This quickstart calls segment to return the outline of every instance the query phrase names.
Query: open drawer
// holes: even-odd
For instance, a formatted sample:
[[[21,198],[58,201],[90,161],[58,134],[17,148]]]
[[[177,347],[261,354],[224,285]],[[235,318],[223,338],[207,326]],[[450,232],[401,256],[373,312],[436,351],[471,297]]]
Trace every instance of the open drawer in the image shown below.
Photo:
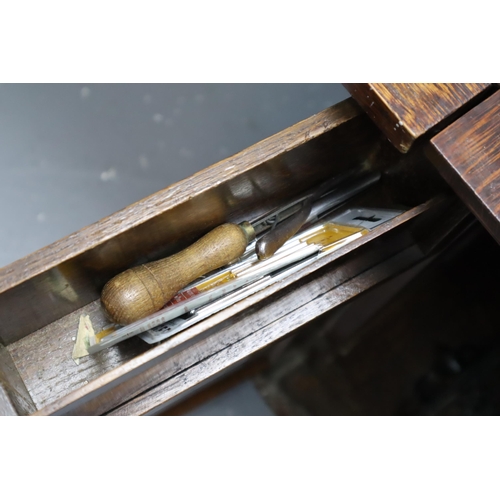
[[[0,414],[98,414],[124,415],[149,413],[203,383],[314,318],[416,264],[426,262],[463,228],[470,214],[448,189],[418,146],[406,154],[398,153],[351,98],[251,147],[0,270]],[[81,360],[78,366],[71,357],[80,315],[88,313],[97,332],[107,321],[99,297],[104,284],[116,274],[132,266],[173,254],[224,222],[250,220],[327,179],[360,166],[382,173],[380,181],[350,201],[355,206],[399,209],[403,213],[352,242],[156,345],[150,345],[135,337]]]

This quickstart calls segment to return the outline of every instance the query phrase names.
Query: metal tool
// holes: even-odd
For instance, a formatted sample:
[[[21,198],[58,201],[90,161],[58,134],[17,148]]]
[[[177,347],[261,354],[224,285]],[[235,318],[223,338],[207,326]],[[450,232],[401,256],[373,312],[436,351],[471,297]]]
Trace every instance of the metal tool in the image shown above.
[[[307,224],[311,224],[330,211],[379,180],[380,176],[379,172],[367,172],[359,171],[345,173],[335,177],[323,183],[271,213],[260,218],[252,224],[257,235],[267,231],[258,241],[256,245],[256,253],[259,259],[263,260],[270,257],[289,239],[301,228]]]
[[[91,355],[126,339],[139,334],[142,339],[149,343],[155,343],[165,339],[193,325],[211,315],[298,271],[315,260],[336,250],[360,237],[370,230],[400,214],[399,210],[351,208],[329,219],[318,222],[308,229],[301,231],[284,244],[272,257],[263,261],[258,259],[254,250],[254,244],[250,244],[248,249],[241,261],[196,282],[180,292],[161,310],[144,319],[121,328],[107,330],[90,339],[88,351]]]
[[[102,302],[111,319],[118,324],[125,325],[133,323],[158,311],[180,290],[201,276],[241,258],[250,243],[259,235],[265,234],[263,238],[258,240],[255,249],[259,259],[268,259],[289,239],[302,227],[311,223],[379,180],[380,174],[360,170],[337,176],[251,223],[246,221],[239,224],[224,224],[214,229],[188,248],[170,257],[154,262],[141,265],[121,273],[106,284],[101,295]]]

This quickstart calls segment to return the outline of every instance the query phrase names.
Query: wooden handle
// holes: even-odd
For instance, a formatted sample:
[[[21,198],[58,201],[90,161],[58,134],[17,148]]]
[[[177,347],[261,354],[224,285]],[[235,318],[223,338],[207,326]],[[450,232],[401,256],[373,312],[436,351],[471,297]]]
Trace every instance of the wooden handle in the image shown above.
[[[228,264],[243,255],[248,244],[255,236],[252,226],[247,222],[240,225],[227,223],[214,229],[192,245],[184,250],[172,256],[153,262],[141,265],[127,270],[110,280],[105,286],[102,292],[101,299],[104,306],[113,321],[122,325],[126,325],[143,318],[159,310],[180,290],[196,279],[211,271]]]

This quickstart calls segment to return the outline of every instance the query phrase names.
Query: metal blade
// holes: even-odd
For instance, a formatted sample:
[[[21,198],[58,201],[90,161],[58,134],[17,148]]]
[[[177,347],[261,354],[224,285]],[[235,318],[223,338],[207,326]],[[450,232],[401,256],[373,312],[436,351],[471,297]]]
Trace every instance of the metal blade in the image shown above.
[[[257,236],[264,232],[272,230],[278,226],[281,222],[302,210],[306,201],[316,204],[317,200],[321,202],[319,206],[311,210],[311,216],[316,213],[316,218],[321,214],[335,205],[335,199],[338,199],[337,204],[339,204],[353,196],[369,186],[379,180],[380,176],[379,172],[366,172],[364,168],[343,173],[332,178],[296,197],[291,201],[285,205],[271,211],[255,220],[250,222],[254,229]],[[323,198],[327,195],[329,195],[327,203]],[[322,208],[323,204],[327,208]]]

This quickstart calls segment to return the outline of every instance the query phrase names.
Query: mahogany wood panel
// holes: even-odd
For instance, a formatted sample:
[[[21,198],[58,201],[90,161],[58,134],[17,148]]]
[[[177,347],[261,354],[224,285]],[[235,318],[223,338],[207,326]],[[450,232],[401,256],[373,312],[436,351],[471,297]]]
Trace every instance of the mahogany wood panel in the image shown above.
[[[481,83],[458,83],[454,84],[436,83],[427,83],[423,84],[411,83],[347,83],[343,85],[398,150],[404,153],[408,151],[415,140],[458,111],[461,107],[470,102],[488,88],[491,84]]]
[[[497,92],[467,113],[432,139],[428,155],[435,164],[442,175],[496,240],[500,243],[500,91]]]

